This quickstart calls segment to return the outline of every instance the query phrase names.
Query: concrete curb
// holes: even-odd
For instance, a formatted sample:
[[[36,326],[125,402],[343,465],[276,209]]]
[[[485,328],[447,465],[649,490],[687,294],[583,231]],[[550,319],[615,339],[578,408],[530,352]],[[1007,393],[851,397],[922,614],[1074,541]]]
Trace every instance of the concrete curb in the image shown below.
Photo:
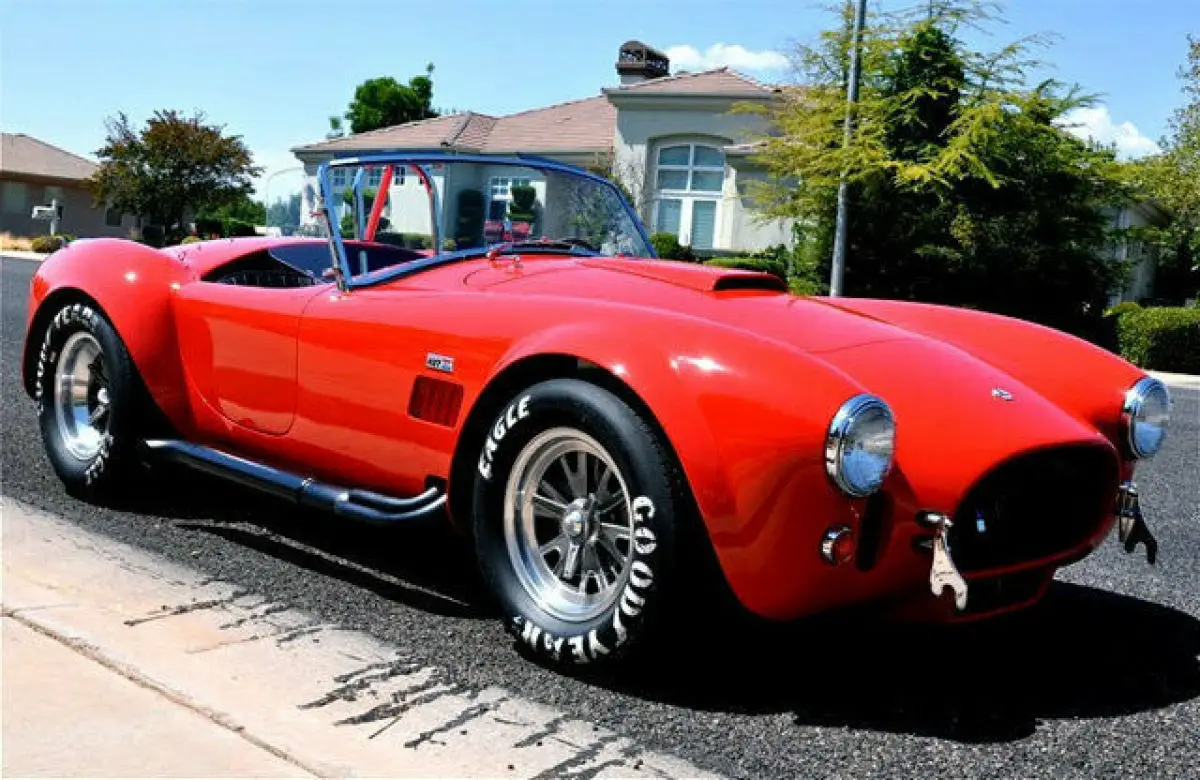
[[[1175,373],[1155,371],[1148,371],[1147,373],[1168,385],[1195,388],[1200,388],[1200,376],[1195,375]]]
[[[0,250],[0,258],[7,259],[21,260],[37,262],[40,262],[50,255],[31,251],[11,250]]]

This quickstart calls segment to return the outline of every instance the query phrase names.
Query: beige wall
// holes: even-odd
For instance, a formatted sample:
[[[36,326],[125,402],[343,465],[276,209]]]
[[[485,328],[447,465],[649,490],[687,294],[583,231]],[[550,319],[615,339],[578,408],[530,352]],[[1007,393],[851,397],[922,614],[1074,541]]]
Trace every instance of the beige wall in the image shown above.
[[[119,227],[106,225],[104,208],[94,208],[91,194],[78,185],[49,183],[0,175],[0,232],[7,232],[19,237],[31,237],[49,233],[50,222],[31,219],[31,215],[34,205],[49,205],[52,198],[58,197],[63,209],[63,218],[59,221],[58,232],[83,237],[114,236],[125,238],[136,221],[132,216],[123,216]]]
[[[616,172],[629,186],[649,232],[655,232],[657,201],[655,189],[657,153],[661,147],[679,143],[701,143],[718,147],[747,141],[752,132],[759,129],[763,120],[753,115],[730,112],[734,101],[710,105],[694,110],[673,109],[665,99],[662,104],[624,105],[619,107],[615,140]],[[739,191],[739,177],[750,175],[743,161],[738,161],[739,168],[732,167],[727,161],[725,176],[721,192],[712,194],[717,201],[713,251],[754,251],[779,243],[791,244],[790,226],[786,222],[775,220],[764,222],[755,215]]]

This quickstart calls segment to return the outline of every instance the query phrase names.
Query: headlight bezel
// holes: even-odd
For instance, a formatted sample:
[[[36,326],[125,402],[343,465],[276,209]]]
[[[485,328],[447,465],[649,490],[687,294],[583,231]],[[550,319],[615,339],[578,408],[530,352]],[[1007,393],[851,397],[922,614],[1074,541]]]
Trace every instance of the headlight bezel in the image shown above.
[[[1145,460],[1153,457],[1160,451],[1168,433],[1172,403],[1170,393],[1165,383],[1151,376],[1144,376],[1126,391],[1121,412],[1121,424],[1125,449],[1134,459]],[[1154,449],[1148,450],[1138,445],[1137,426],[1143,413],[1155,394],[1161,394],[1165,417],[1161,425],[1162,432]]]
[[[851,498],[865,498],[877,492],[882,486],[895,463],[895,436],[896,428],[895,417],[889,405],[881,398],[872,394],[864,393],[853,396],[841,405],[831,420],[826,438],[825,451],[825,465],[828,476],[841,491]],[[891,428],[891,447],[886,465],[875,480],[869,485],[854,484],[848,473],[844,461],[848,446],[852,443],[855,427],[865,419],[868,413],[882,412]]]

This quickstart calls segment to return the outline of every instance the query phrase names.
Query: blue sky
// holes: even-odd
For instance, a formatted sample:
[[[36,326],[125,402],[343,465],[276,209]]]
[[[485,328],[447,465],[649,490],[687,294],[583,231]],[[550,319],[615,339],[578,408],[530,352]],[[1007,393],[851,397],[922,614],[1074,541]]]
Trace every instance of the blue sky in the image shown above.
[[[287,148],[323,138],[331,114],[342,114],[356,84],[369,77],[389,74],[405,81],[433,61],[436,106],[502,114],[593,94],[617,81],[613,66],[619,44],[632,37],[673,53],[673,65],[693,69],[725,63],[765,80],[787,78],[772,67],[795,41],[810,41],[831,19],[821,0],[440,0],[356,0],[348,3],[264,0],[3,0],[0,4],[0,126],[7,132],[23,132],[91,158],[104,139],[104,118],[122,110],[139,121],[158,108],[199,109],[244,138],[268,173],[296,164]],[[1118,142],[1131,156],[1151,149],[1182,97],[1175,73],[1185,58],[1185,33],[1200,34],[1200,0],[1008,0],[1003,7],[1006,21],[981,42],[992,47],[1029,33],[1055,33],[1058,40],[1042,54],[1053,66],[1048,74],[1102,95],[1102,106],[1080,117],[1097,136]],[[872,7],[906,5],[898,0],[870,0]]]

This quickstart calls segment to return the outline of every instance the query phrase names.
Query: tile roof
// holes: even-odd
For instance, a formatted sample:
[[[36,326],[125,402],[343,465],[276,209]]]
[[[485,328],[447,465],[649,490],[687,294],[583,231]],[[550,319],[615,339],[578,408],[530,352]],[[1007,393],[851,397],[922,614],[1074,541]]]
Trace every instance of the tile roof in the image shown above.
[[[67,180],[82,180],[92,175],[98,168],[96,163],[22,133],[1,133],[0,138],[0,173],[28,175]]]
[[[616,121],[616,108],[603,95],[508,115],[498,119],[482,151],[488,152],[551,151],[583,150],[596,151],[606,150],[612,146]]]
[[[296,147],[297,152],[346,152],[383,149],[425,150],[443,148],[486,153],[604,151],[610,148],[613,140],[617,111],[608,96],[628,93],[665,95],[719,95],[733,97],[760,97],[775,94],[776,90],[726,67],[697,73],[684,73],[602,90],[600,95],[498,117],[472,112],[417,121]]]
[[[745,75],[732,70],[728,66],[700,72],[684,72],[669,76],[611,88],[605,90],[607,94],[648,93],[666,94],[741,95],[770,95],[777,90]]]

